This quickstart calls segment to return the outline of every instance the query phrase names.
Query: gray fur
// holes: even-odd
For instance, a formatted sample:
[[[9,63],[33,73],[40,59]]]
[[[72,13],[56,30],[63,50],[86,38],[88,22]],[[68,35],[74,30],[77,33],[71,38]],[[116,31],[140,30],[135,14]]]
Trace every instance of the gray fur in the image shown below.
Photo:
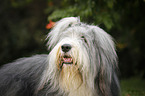
[[[12,63],[7,64],[2,67],[0,71],[0,96],[35,96],[34,93],[36,89],[37,85],[40,81],[42,74],[45,69],[45,67],[48,63],[47,62],[47,55],[37,55],[27,58],[23,58],[19,59]]]

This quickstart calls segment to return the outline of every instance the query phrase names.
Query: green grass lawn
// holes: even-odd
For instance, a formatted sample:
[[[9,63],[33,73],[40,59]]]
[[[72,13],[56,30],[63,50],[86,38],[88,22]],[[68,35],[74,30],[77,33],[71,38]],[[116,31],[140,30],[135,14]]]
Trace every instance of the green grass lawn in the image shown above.
[[[145,96],[145,80],[142,80],[138,78],[130,78],[132,79],[127,79],[121,80],[121,96]]]

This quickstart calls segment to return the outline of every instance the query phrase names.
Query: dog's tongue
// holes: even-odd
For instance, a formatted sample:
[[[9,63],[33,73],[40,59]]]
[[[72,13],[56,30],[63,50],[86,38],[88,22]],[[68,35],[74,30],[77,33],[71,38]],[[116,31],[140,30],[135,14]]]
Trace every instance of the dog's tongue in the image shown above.
[[[63,58],[64,63],[72,63],[72,58]]]

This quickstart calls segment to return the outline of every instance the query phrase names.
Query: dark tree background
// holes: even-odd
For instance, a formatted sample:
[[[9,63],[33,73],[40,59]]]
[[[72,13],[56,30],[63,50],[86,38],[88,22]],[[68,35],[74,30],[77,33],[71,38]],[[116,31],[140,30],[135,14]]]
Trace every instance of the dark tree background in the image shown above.
[[[51,20],[55,22],[65,17],[74,16],[80,16],[81,20],[85,22],[90,24],[94,24],[99,26],[114,37],[116,41],[117,52],[119,57],[119,63],[120,73],[122,78],[127,78],[133,76],[137,76],[145,79],[145,0],[1,0],[0,3],[0,66],[6,63],[11,62],[16,59],[25,56],[29,56],[37,54],[48,53],[47,48],[45,45],[45,37],[50,30],[45,28],[46,24]]]

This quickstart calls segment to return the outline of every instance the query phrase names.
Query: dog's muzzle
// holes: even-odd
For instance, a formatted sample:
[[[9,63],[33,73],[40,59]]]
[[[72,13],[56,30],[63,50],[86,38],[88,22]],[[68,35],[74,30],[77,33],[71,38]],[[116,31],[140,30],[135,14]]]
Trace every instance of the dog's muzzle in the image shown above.
[[[71,50],[72,46],[69,44],[63,44],[61,47],[61,49],[63,53],[62,57],[61,58],[62,64],[73,64],[73,60],[70,54],[67,53]]]

